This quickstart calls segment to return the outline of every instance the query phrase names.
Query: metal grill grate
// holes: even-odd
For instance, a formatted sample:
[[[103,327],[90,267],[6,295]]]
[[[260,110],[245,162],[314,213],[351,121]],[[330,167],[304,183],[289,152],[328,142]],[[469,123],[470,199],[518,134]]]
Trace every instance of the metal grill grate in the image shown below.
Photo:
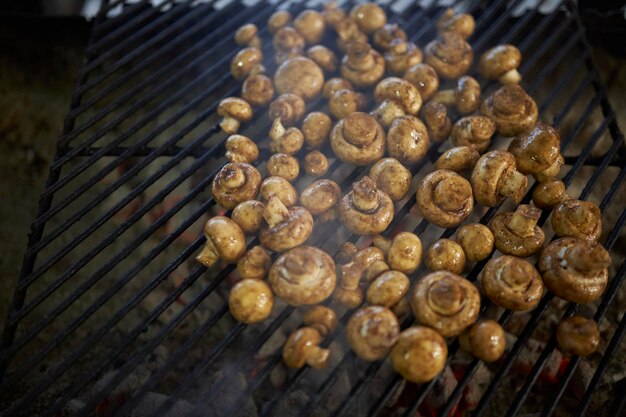
[[[156,8],[145,0],[129,6],[118,0],[105,4],[97,18],[65,126],[33,227],[1,345],[2,391],[8,405],[4,415],[63,415],[78,397],[82,400],[74,415],[127,415],[152,392],[166,393],[151,415],[165,416],[185,398],[196,401],[189,415],[235,415],[254,398],[260,415],[284,415],[286,399],[306,385],[306,398],[298,404],[296,415],[316,414],[322,406],[331,415],[379,415],[399,411],[390,408],[403,384],[401,378],[391,372],[389,362],[364,363],[346,349],[326,371],[305,368],[286,374],[282,389],[268,389],[270,376],[280,363],[280,350],[271,352],[260,360],[257,354],[280,330],[298,325],[298,313],[282,304],[266,323],[248,327],[231,321],[223,295],[228,290],[231,265],[220,271],[208,271],[190,260],[204,242],[199,229],[207,213],[218,210],[206,190],[223,161],[225,135],[219,131],[215,110],[220,97],[237,94],[239,86],[228,74],[228,64],[235,51],[232,34],[239,25],[250,21],[262,28],[274,7],[262,2],[248,7],[234,1],[217,10],[216,4],[164,1]],[[564,183],[581,189],[579,198],[597,202],[604,213],[617,209],[618,216],[603,216],[605,245],[609,250],[623,237],[626,211],[617,195],[624,192],[626,154],[622,136],[594,65],[572,2],[548,14],[540,13],[541,6],[513,18],[512,12],[522,1],[471,2],[478,29],[470,40],[477,56],[488,47],[506,42],[518,45],[524,56],[521,71],[526,89],[539,102],[541,117],[560,129],[566,161]],[[490,413],[518,356],[554,301],[548,293],[530,316],[481,397],[474,414]],[[384,7],[419,46],[434,36],[433,24],[444,10],[433,2],[424,7],[412,4],[399,12],[393,1]],[[577,407],[578,416],[586,412],[624,336],[626,318],[621,318]],[[553,334],[522,386],[513,396],[505,415],[516,415],[524,406],[557,343]],[[455,229],[442,230],[424,221],[410,223],[413,197],[401,201],[390,231],[410,224],[428,243],[454,234]],[[594,317],[598,322],[615,306],[614,299],[626,273],[625,259],[614,255],[615,272]],[[333,252],[344,239],[357,240],[332,224],[319,224],[310,243]],[[451,414],[481,363],[475,359],[459,376],[458,384],[438,410],[439,415]],[[541,415],[554,413],[581,359],[573,357],[551,392]],[[413,388],[402,415],[415,415],[436,386],[436,381]],[[330,176],[344,189],[366,171],[348,168],[331,158]],[[265,138],[270,122],[257,116],[242,133],[258,139]],[[440,151],[434,146],[422,163],[411,170],[417,179],[430,171]],[[342,312],[339,328],[323,341],[345,346],[343,328],[351,312]],[[169,352],[141,379],[136,373],[166,345]],[[110,396],[131,378],[140,378],[136,388],[124,398]],[[474,214],[485,224],[499,208]],[[468,279],[474,280],[486,261],[481,261],[469,272]],[[262,30],[266,55],[270,56],[268,33]],[[508,310],[499,317],[503,325],[514,315]],[[567,305],[564,315],[572,315],[578,306]],[[229,389],[233,396],[228,402],[219,401]],[[121,6],[122,13],[112,18],[106,15]],[[451,357],[459,350],[455,341],[449,347]],[[290,4],[294,14],[305,7],[301,4]],[[227,404],[219,410],[207,411],[217,404]],[[421,269],[411,276],[412,281],[425,272]],[[549,215],[545,212],[539,223],[544,225]],[[350,370],[349,383],[341,375]],[[300,179],[299,191],[308,183]],[[309,109],[322,107],[318,100]]]

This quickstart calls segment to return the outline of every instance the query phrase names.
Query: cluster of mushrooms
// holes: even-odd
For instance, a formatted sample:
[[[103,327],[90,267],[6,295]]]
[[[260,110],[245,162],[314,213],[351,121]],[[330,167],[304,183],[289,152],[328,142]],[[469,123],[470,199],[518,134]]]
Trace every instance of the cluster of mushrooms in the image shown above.
[[[249,23],[238,30],[234,39],[242,48],[231,61],[232,76],[243,81],[241,96],[223,99],[218,108],[223,131],[230,135],[225,143],[227,162],[212,182],[212,196],[230,215],[212,217],[205,226],[206,245],[196,260],[209,267],[217,262],[236,263],[240,280],[232,287],[228,301],[233,318],[246,324],[261,322],[271,314],[276,296],[291,306],[309,306],[304,315],[304,325],[291,334],[282,351],[286,366],[324,368],[331,352],[319,344],[337,325],[337,315],[330,305],[356,310],[347,323],[347,340],[357,356],[370,362],[390,356],[393,368],[407,380],[420,383],[434,379],[448,360],[446,338],[458,336],[461,348],[486,362],[497,361],[505,351],[505,332],[495,320],[479,320],[482,292],[492,304],[515,311],[527,311],[536,307],[546,289],[570,302],[587,303],[599,298],[607,284],[610,255],[598,242],[601,230],[601,214],[597,205],[567,196],[565,184],[556,178],[564,162],[556,129],[538,122],[537,104],[519,84],[521,52],[513,45],[500,45],[485,52],[478,61],[477,73],[496,84],[495,92],[483,98],[479,82],[467,74],[473,62],[473,50],[467,40],[474,30],[473,16],[447,11],[437,24],[438,37],[421,49],[410,41],[402,28],[388,21],[384,11],[375,4],[365,2],[347,13],[333,4],[326,4],[322,12],[307,9],[294,18],[288,11],[276,11],[268,21],[277,68],[273,76],[267,72],[257,27]],[[394,217],[394,203],[406,197],[414,178],[410,169],[425,158],[431,143],[439,144],[449,138],[452,144],[434,163],[435,170],[419,180],[415,202],[423,218],[442,228],[459,228],[454,239],[438,239],[423,255],[420,237],[403,231],[390,238],[383,237]],[[597,348],[599,335],[595,321],[573,316],[559,323],[557,337],[562,350],[577,355],[588,355]],[[335,258],[316,247],[305,245],[316,223],[338,220],[353,234],[372,237],[365,248],[346,241]],[[260,156],[257,140],[238,134],[239,126],[266,109],[271,123],[269,152],[265,178],[253,164]],[[370,167],[369,173],[346,190],[327,177],[330,153],[345,164]],[[516,211],[497,214],[488,224],[464,223],[476,205],[495,208],[508,198],[519,204]],[[543,210],[552,209],[552,227],[558,239],[547,244],[539,220]],[[461,276],[468,262],[487,261],[475,284]],[[317,179],[298,194],[293,182],[301,176],[301,158],[305,174]],[[527,190],[529,174],[537,180],[532,205],[520,203]],[[497,136],[514,138],[507,150],[488,150]],[[307,113],[307,106],[322,96],[328,110]],[[399,318],[412,313],[418,324],[402,331]],[[422,261],[431,272],[412,281],[409,277],[417,271]],[[247,250],[246,238],[256,235],[260,244]],[[334,34],[336,42],[331,48],[319,43]],[[538,268],[524,259],[538,254]],[[439,89],[440,79],[452,85],[450,89]],[[487,260],[496,249],[502,254]]]

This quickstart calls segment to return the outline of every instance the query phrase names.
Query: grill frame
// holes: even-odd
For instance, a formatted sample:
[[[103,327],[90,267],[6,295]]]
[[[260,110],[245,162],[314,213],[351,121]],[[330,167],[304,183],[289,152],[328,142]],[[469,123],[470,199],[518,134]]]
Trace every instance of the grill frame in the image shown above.
[[[26,303],[26,292],[29,286],[48,270],[62,255],[35,268],[36,257],[38,252],[63,233],[69,222],[75,223],[82,217],[81,213],[85,210],[90,211],[89,204],[50,234],[43,234],[47,221],[58,213],[62,212],[66,206],[106,175],[103,169],[101,178],[93,177],[84,186],[77,189],[54,207],[52,205],[55,193],[72,180],[74,176],[80,175],[82,169],[74,168],[68,173],[64,171],[65,176],[61,176],[64,167],[76,158],[86,158],[82,164],[86,169],[89,161],[95,161],[104,156],[114,156],[123,160],[132,156],[154,157],[161,156],[172,156],[161,172],[166,173],[181,160],[188,157],[196,158],[192,166],[183,172],[180,177],[184,180],[185,174],[193,172],[192,167],[198,167],[207,162],[215,155],[221,153],[223,141],[207,149],[201,145],[220,130],[216,125],[191,143],[183,147],[173,146],[197,125],[189,125],[164,145],[152,148],[143,145],[150,143],[150,135],[129,147],[117,146],[126,138],[122,136],[100,147],[91,147],[94,143],[114,126],[114,122],[109,122],[87,141],[77,146],[71,146],[72,139],[87,131],[102,118],[115,109],[110,104],[97,115],[78,127],[74,126],[78,117],[90,107],[89,101],[85,104],[81,104],[83,95],[92,88],[98,86],[124,64],[114,67],[107,73],[89,81],[90,71],[106,61],[106,56],[113,56],[116,47],[109,49],[114,40],[158,13],[158,9],[146,8],[146,1],[128,7],[122,17],[127,20],[126,25],[114,25],[115,19],[106,20],[106,13],[123,1],[115,1],[104,6],[96,20],[87,52],[88,61],[80,72],[76,90],[73,96],[71,108],[61,137],[58,143],[58,148],[45,189],[41,197],[38,215],[33,225],[22,269],[1,344],[0,361],[3,372],[8,360],[20,349],[19,342],[24,344],[37,335],[49,322],[41,322],[25,336],[21,334],[17,344],[14,337],[18,322],[57,289],[52,287],[45,293],[40,293]],[[584,53],[578,58],[576,67],[571,70],[572,77],[584,63],[588,72],[585,82],[574,92],[573,97],[554,120],[554,124],[558,125],[569,112],[571,107],[591,84],[598,95],[586,108],[579,124],[569,136],[562,141],[562,146],[567,148],[576,137],[582,127],[583,122],[599,105],[605,119],[596,131],[582,153],[583,157],[567,159],[572,165],[564,180],[568,184],[573,180],[575,175],[584,165],[597,164],[597,170],[583,189],[580,198],[584,198],[589,195],[593,186],[608,166],[617,164],[621,169],[615,182],[600,204],[600,208],[604,210],[613,198],[626,175],[623,137],[615,121],[615,116],[607,100],[607,93],[601,82],[596,68],[590,58],[591,52],[574,7],[574,15],[560,23],[548,39],[530,59],[525,59],[522,67],[521,72],[535,65],[537,61],[563,34],[565,30],[573,24],[576,28],[576,34],[568,39],[562,50],[563,56],[577,45]],[[175,19],[177,27],[184,27],[185,17],[196,16],[206,9],[209,13],[200,20],[205,23],[216,21],[234,11],[239,5],[234,2],[221,11],[216,11],[210,6],[195,6],[202,9],[184,9],[180,4],[160,15],[121,44],[117,44],[117,49],[135,40],[139,41],[142,36],[163,25],[170,28],[169,21]],[[535,324],[524,329],[511,353],[507,358],[487,390],[478,406],[475,415],[481,414],[503,377],[510,368],[516,355],[523,347],[551,301],[552,297],[549,293],[533,313],[529,322]],[[133,404],[165,375],[174,365],[175,359],[184,355],[186,347],[190,347],[207,331],[227,313],[227,307],[223,307],[201,327],[194,332],[194,337],[188,339],[183,347],[168,359],[169,368],[166,366],[129,401],[118,411],[117,416],[131,409]],[[171,400],[164,403],[159,412],[163,412],[172,405],[178,394],[182,394],[188,386],[194,382],[204,369],[226,349],[246,328],[242,325],[236,325],[222,341],[211,349],[211,353],[197,366],[193,373],[187,375]],[[491,22],[490,28],[483,32],[475,45],[476,49],[484,49],[488,41],[507,20],[507,13],[500,13],[504,1],[495,0],[490,7],[483,10],[477,22],[479,33],[484,25]],[[579,415],[583,414],[591,399],[594,391],[610,361],[613,352],[618,348],[625,331],[625,320],[622,319],[609,344],[606,356],[602,359],[590,386],[582,400]],[[517,412],[530,392],[550,353],[555,347],[554,335],[527,379],[527,383],[519,393],[508,414],[513,415]],[[424,27],[412,35],[415,40],[428,33],[433,21],[432,17],[442,12],[431,5],[427,9],[411,8],[400,15],[400,19],[404,16],[410,17],[409,25],[425,21]],[[163,340],[155,337],[152,343],[145,346],[121,367],[117,377],[108,383],[111,388],[137,367],[145,357]],[[200,278],[204,271],[203,267],[197,266],[179,287],[180,293],[172,292],[146,320],[148,326],[179,295]],[[339,415],[348,408],[385,361],[368,365],[365,374],[351,389],[350,394],[333,415]],[[601,319],[605,314],[626,274],[626,263],[623,263],[610,284],[602,303],[596,312],[596,320]],[[152,282],[156,285],[190,256],[198,250],[204,241],[204,237],[199,237],[169,265],[158,274]],[[467,370],[441,412],[441,415],[447,415],[461,395],[464,387],[478,367],[480,361],[474,361]],[[247,352],[255,353],[274,332],[291,314],[293,309],[287,306],[263,332],[258,343],[248,348]],[[558,403],[580,359],[573,359],[558,384],[556,395],[545,411],[544,415],[550,415]],[[234,14],[223,24],[235,26],[246,21],[248,15],[254,15],[256,21],[262,23],[271,10],[255,13],[261,8],[258,4],[242,13]],[[588,160],[592,148],[607,128],[614,142],[604,156],[595,160]],[[242,393],[241,398],[248,396],[265,380],[271,370],[281,360],[278,353],[251,382],[251,387]],[[531,94],[539,87],[546,76],[553,70],[560,61],[557,54],[543,69],[540,74],[527,88]],[[502,38],[502,43],[513,39],[516,33],[523,29],[537,14],[536,10],[521,17],[508,32],[508,37]],[[233,268],[230,266],[221,271],[196,299],[198,304],[222,282]],[[400,382],[400,378],[396,377],[368,415],[377,415],[384,407],[386,402]],[[154,249],[154,256],[161,252],[157,248],[166,248],[181,233],[195,221],[189,218]],[[207,187],[219,164],[212,173],[172,209],[174,213],[195,198],[196,191]],[[626,211],[624,211],[616,222],[616,226],[606,242],[606,247],[612,247],[617,240],[626,221]],[[405,415],[414,414],[433,386],[435,382],[421,386],[419,394]],[[122,208],[149,186],[150,182],[146,180],[110,211],[111,217],[116,207]],[[81,415],[87,415],[90,409],[95,408],[107,392],[106,388],[92,397],[85,410]],[[118,180],[121,185],[148,164],[148,159],[144,157],[145,164],[140,163],[126,173]],[[557,91],[565,87],[568,79],[563,79],[553,90],[555,91],[540,107],[540,111],[545,109],[557,95]],[[211,89],[186,105],[176,114],[181,114],[215,92]],[[79,383],[53,406],[47,414],[52,415],[62,402],[71,399],[72,392],[77,392],[82,384]],[[310,372],[307,367],[293,374],[288,385],[292,387]],[[213,71],[230,60],[230,55],[226,55],[203,72],[209,77]],[[364,169],[356,169],[344,179],[341,185],[343,190],[354,179],[363,173]],[[302,410],[313,409],[324,397],[325,391],[314,393],[309,405]],[[521,49],[534,43],[543,31],[538,29],[520,44]],[[437,156],[437,149],[432,147],[425,161],[412,170],[414,174]],[[90,336],[89,341],[93,344],[115,326],[115,321],[111,327],[101,326],[102,331]],[[91,250],[99,253],[124,232],[122,224],[117,234],[111,236],[103,242],[104,247]],[[160,334],[165,338],[185,316],[169,323]],[[142,235],[146,238],[169,218],[162,217]],[[107,273],[106,269],[121,261],[124,257],[116,255],[105,268],[95,275],[101,277]],[[155,204],[177,186],[168,186],[152,198]],[[79,319],[74,329],[67,328],[54,339],[60,341],[70,335],[81,324]],[[213,113],[216,105],[206,108],[196,120],[198,124]],[[181,92],[160,104],[158,108],[166,108],[186,93]],[[282,397],[278,397],[261,410],[261,415],[268,415]],[[141,98],[147,102],[157,96],[168,87],[162,87]],[[129,219],[128,227],[151,209],[148,204],[145,209]],[[411,208],[410,200],[400,208],[398,219],[403,218]],[[207,212],[215,203],[208,199],[195,213]],[[469,279],[474,280],[484,262],[477,264],[468,275]],[[229,80],[227,73],[214,82],[216,91],[220,89],[222,83]],[[485,223],[496,213],[498,209],[489,209],[481,220]],[[84,230],[85,239],[100,226],[96,223]],[[11,374],[2,379],[2,384],[9,384],[15,380],[17,374]],[[70,363],[83,356],[74,352],[63,361]],[[246,367],[246,360],[252,355],[243,355],[235,367]],[[217,393],[217,388],[208,392],[203,402],[209,402]],[[140,270],[150,262],[149,257],[145,257],[137,266]],[[118,81],[120,86],[133,76],[126,73]],[[127,111],[117,116],[120,121],[127,118],[134,110]],[[423,232],[429,224],[423,220],[418,227],[417,232]],[[503,323],[510,319],[511,313],[506,311],[499,321]],[[541,19],[541,24],[547,27],[551,22],[552,16]],[[152,82],[152,78],[136,87],[137,92]],[[325,344],[343,330],[341,325],[339,329],[325,340]],[[223,44],[225,50],[231,39],[224,39],[212,47]],[[145,119],[150,121],[159,113],[154,109]],[[21,398],[23,404],[35,398],[32,394]],[[87,375],[87,382],[93,380],[99,372],[93,372]],[[441,237],[450,237],[455,229],[447,229]],[[564,315],[571,315],[576,309],[571,304]],[[174,84],[180,71],[170,75],[169,79]],[[192,312],[195,307],[193,303],[185,308],[184,312]],[[133,276],[134,268],[124,276],[130,281]],[[171,31],[164,31],[158,35],[166,39]],[[235,86],[229,90],[227,96],[235,93],[239,87]],[[147,43],[135,50],[142,51],[152,45]],[[112,170],[117,164],[117,159],[106,166]],[[9,410],[8,415],[18,415],[19,409]],[[73,247],[67,250],[67,254],[82,241],[74,240]],[[546,221],[548,213],[544,213],[540,221],[542,225]],[[331,172],[340,166],[336,160],[331,167]],[[136,55],[128,55],[121,59],[130,61]],[[458,345],[454,342],[450,347],[452,352],[456,351]],[[165,129],[162,125],[154,134],[155,137]],[[176,42],[177,36],[167,42],[169,46]],[[345,314],[341,320],[345,325],[349,314]],[[507,10],[512,10],[519,1],[508,6]],[[332,383],[325,383],[322,387],[332,388]],[[70,273],[63,278],[68,281],[74,272]],[[483,7],[483,3],[473,6],[478,10]],[[54,319],[56,311],[52,311],[49,320]],[[334,372],[326,380],[332,382]],[[143,66],[148,66],[151,61],[144,61]],[[179,36],[189,32],[187,27]],[[108,84],[102,94],[109,88],[114,84]],[[154,288],[147,287],[145,295]],[[35,357],[29,361],[36,366]],[[136,104],[133,109],[141,108],[141,104]],[[158,51],[162,55],[169,49]],[[130,129],[129,137],[136,131]],[[231,410],[225,410],[225,415],[229,415]],[[529,201],[530,189],[525,201]],[[285,395],[289,390],[285,390],[280,395]],[[161,75],[154,75],[154,81]],[[303,7],[297,4],[296,10]],[[126,94],[132,95],[134,89]],[[352,354],[347,352],[346,359]],[[176,19],[179,14],[184,17]],[[114,296],[117,290],[109,295]],[[320,104],[318,100],[313,106]],[[120,319],[126,314],[122,312]],[[97,99],[90,98],[95,103]],[[98,51],[105,51],[102,55]],[[341,365],[334,369],[339,370]]]

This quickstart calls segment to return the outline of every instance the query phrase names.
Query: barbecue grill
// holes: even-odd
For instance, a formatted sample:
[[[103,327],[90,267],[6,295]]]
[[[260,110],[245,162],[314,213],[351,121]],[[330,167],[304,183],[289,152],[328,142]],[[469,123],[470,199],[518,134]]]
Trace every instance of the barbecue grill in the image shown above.
[[[223,162],[225,134],[219,130],[216,107],[222,97],[238,94],[240,87],[227,70],[236,48],[231,36],[239,25],[252,21],[261,28],[277,6],[296,13],[308,6],[302,3],[161,1],[126,4],[123,0],[105,0],[94,22],[91,38],[32,230],[1,342],[0,361],[2,415],[80,416],[347,415],[450,415],[472,409],[472,415],[556,415],[573,412],[577,415],[619,415],[624,402],[624,373],[605,378],[620,359],[626,319],[615,301],[626,274],[625,257],[612,249],[624,245],[626,148],[572,1],[550,8],[548,2],[521,11],[522,1],[495,0],[463,3],[476,18],[477,30],[470,40],[477,57],[488,47],[503,43],[517,44],[524,56],[520,70],[526,90],[538,101],[541,119],[559,128],[565,162],[563,179],[574,197],[595,201],[603,212],[603,243],[614,255],[609,285],[601,301],[592,307],[560,303],[548,292],[535,310],[522,317],[505,310],[498,318],[502,325],[519,320],[519,329],[504,359],[490,367],[486,378],[479,378],[486,366],[476,359],[427,384],[406,384],[387,361],[368,363],[357,359],[345,343],[344,326],[351,312],[339,310],[340,326],[323,340],[334,349],[330,366],[323,370],[284,371],[281,364],[281,340],[302,321],[300,311],[280,303],[268,321],[249,327],[234,321],[228,313],[227,295],[233,266],[210,270],[192,261],[205,241],[200,230],[208,215],[219,212],[207,189]],[[593,368],[577,395],[570,391],[585,360],[560,361],[549,385],[544,377],[554,358],[556,345],[553,322],[586,307],[598,323],[609,314],[614,326],[605,333],[605,350],[589,361]],[[403,27],[419,46],[435,36],[434,23],[446,8],[436,2],[391,1],[384,4],[390,19]],[[416,180],[408,197],[398,203],[395,219],[388,231],[414,229],[427,246],[438,238],[453,236],[455,229],[440,229],[414,214]],[[344,240],[358,241],[334,222],[318,224],[308,243],[334,253]],[[367,171],[348,167],[332,157],[329,174],[344,190]],[[257,115],[241,133],[261,141],[261,161],[266,160],[269,120]],[[529,349],[537,332],[549,332],[529,367],[520,371],[519,358]],[[444,147],[434,145],[423,162],[411,170],[416,179],[428,172]],[[477,210],[470,219],[486,223],[499,211],[512,208],[506,204],[498,208]],[[474,282],[486,260],[475,264],[466,277]],[[457,341],[449,345],[450,362],[460,355]],[[271,56],[269,34],[262,30],[266,56]],[[302,189],[311,181],[301,177],[296,188]],[[410,276],[413,282],[425,272],[422,268]],[[469,389],[475,391],[472,405],[467,398]],[[544,225],[550,212],[544,212],[539,224]],[[597,399],[607,393],[616,400]],[[530,202],[533,185],[523,201]],[[308,108],[321,108],[319,99]]]

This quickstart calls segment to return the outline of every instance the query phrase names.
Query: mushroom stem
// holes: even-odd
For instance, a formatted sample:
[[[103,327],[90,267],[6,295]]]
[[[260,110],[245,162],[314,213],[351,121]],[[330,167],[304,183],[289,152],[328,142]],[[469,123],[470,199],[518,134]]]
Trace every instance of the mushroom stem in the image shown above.
[[[519,206],[511,217],[507,227],[517,235],[523,237],[533,236],[535,232],[535,228],[541,215],[541,210],[529,205],[524,204]]]
[[[510,84],[519,84],[522,78],[520,74],[517,70],[518,69],[513,69],[508,71],[502,75],[498,78],[501,84],[505,85]]]
[[[224,169],[225,173],[222,182],[226,188],[231,189],[236,189],[244,185],[246,180],[245,175],[242,169],[237,166],[233,164]]]
[[[327,366],[330,354],[330,350],[322,348],[318,346],[313,346],[315,347],[311,347],[308,355],[306,359],[306,363],[311,367],[318,369],[323,368]]]
[[[289,217],[289,210],[285,205],[279,198],[274,196],[270,198],[263,212],[263,216],[270,228],[282,222]]]
[[[373,242],[374,246],[380,249],[386,254],[387,254],[391,245],[391,239],[389,239],[381,235],[377,235],[373,238]]]
[[[611,263],[611,257],[607,250],[599,244],[592,245],[585,242],[585,243],[576,244],[567,249],[564,258],[567,263],[567,265],[582,273],[590,273],[599,272],[609,267]]]
[[[353,184],[353,204],[360,212],[367,212],[375,209],[379,206],[378,193],[374,182],[370,177],[366,176],[359,181]]]
[[[506,175],[499,190],[499,193],[504,196],[512,198],[516,203],[520,202],[526,189],[527,183],[527,177],[516,170],[512,168]]]
[[[361,266],[353,261],[340,266],[342,279],[341,283],[341,287],[348,290],[354,290],[358,289],[360,280],[363,272]]]
[[[403,106],[397,102],[389,99],[384,99],[379,105],[373,113],[376,118],[385,126],[388,126],[398,117],[405,115],[405,112]]]
[[[209,238],[207,240],[201,252],[196,256],[196,260],[201,263],[206,267],[210,267],[218,261],[219,257],[218,252],[213,243]]]
[[[432,100],[439,103],[449,106],[455,105],[456,101],[456,95],[455,90],[451,89],[448,89],[439,91],[433,96]]]
[[[224,116],[224,117],[220,123],[220,126],[225,133],[229,134],[233,134],[237,133],[238,129],[239,129],[240,123],[237,119],[228,116]]]
[[[376,260],[365,269],[364,274],[365,279],[367,282],[371,282],[383,273],[390,270],[389,265],[384,261],[380,260]]]
[[[278,118],[275,118],[268,134],[270,138],[274,141],[278,140],[281,137],[285,134],[286,130],[281,121],[281,117],[276,117]]]

